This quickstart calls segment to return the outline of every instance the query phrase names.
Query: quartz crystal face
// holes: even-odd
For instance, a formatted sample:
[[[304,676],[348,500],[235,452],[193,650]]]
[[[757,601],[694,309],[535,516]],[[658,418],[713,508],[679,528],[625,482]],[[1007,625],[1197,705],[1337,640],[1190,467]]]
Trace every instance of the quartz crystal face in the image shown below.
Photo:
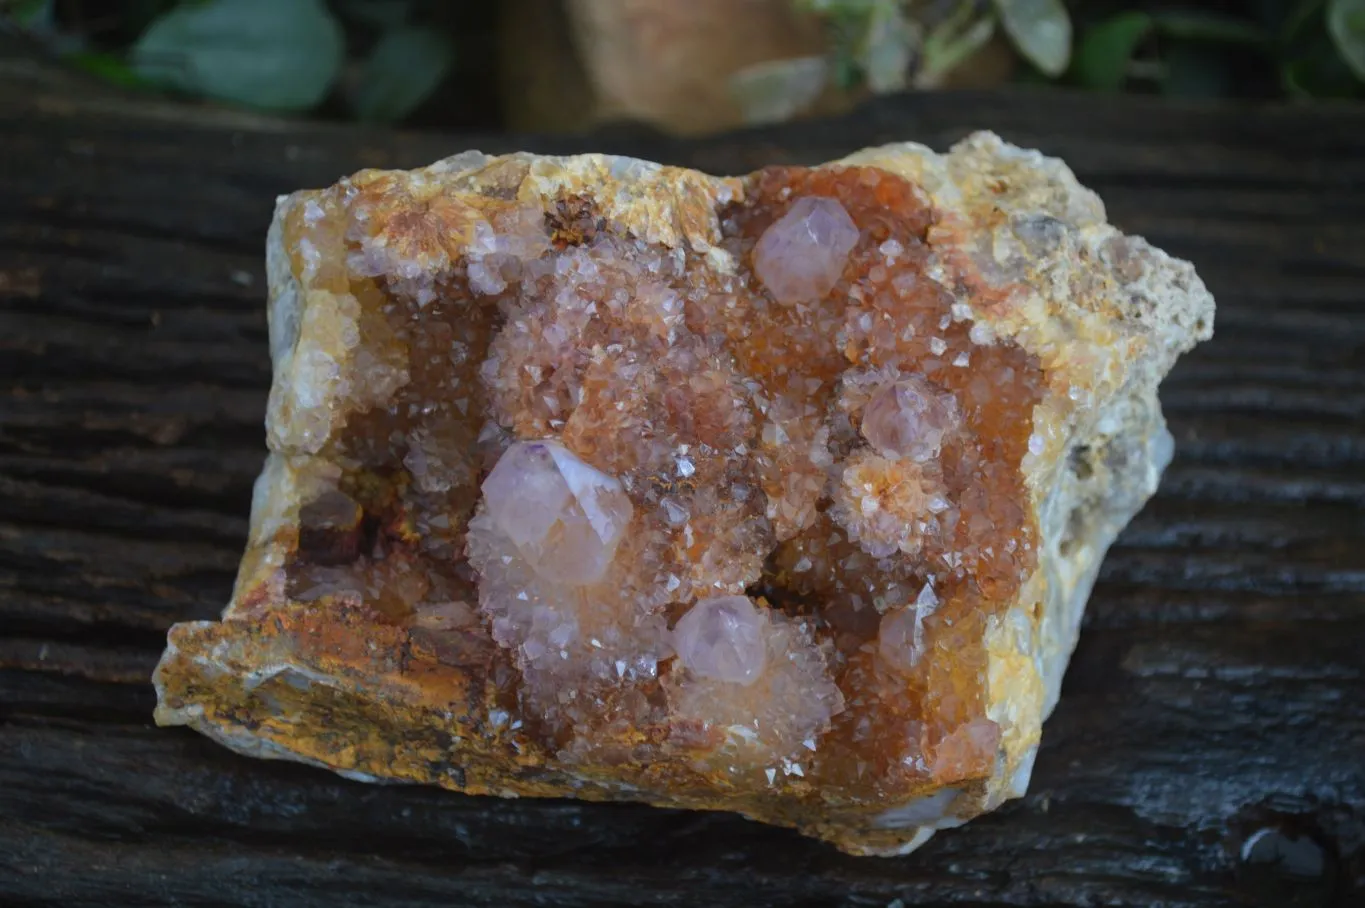
[[[750,686],[763,672],[766,660],[765,622],[760,612],[748,598],[743,596],[727,596],[700,600],[677,623],[674,633],[674,647],[683,668],[699,676]]]
[[[633,508],[619,482],[585,464],[556,441],[515,443],[504,453],[482,485],[483,498],[494,525],[515,545],[519,553],[538,574],[550,581],[579,586],[601,579],[629,522]]]
[[[861,420],[861,431],[868,444],[879,453],[888,458],[907,458],[919,462],[929,462],[937,456],[945,436],[954,430],[958,423],[953,399],[944,395],[922,378],[912,377],[889,383],[874,395],[864,409]]]
[[[267,422],[271,456],[256,492],[249,549],[225,620],[177,626],[158,674],[159,721],[188,723],[246,752],[290,756],[368,777],[431,782],[467,792],[635,799],[674,806],[728,809],[799,828],[858,853],[897,853],[1022,791],[1102,550],[1151,491],[1170,451],[1154,389],[1176,354],[1208,329],[1212,305],[1190,268],[1106,226],[1101,205],[1058,164],[980,136],[942,158],[914,145],[874,151],[823,168],[771,167],[744,178],[716,178],[626,159],[460,156],[411,174],[371,171],[282,201],[269,242],[275,379]]]
[[[763,286],[777,302],[787,305],[817,301],[829,293],[842,275],[849,255],[859,239],[858,228],[843,205],[837,199],[815,196],[797,198],[782,216],[763,232],[754,248],[752,256],[754,272]]]

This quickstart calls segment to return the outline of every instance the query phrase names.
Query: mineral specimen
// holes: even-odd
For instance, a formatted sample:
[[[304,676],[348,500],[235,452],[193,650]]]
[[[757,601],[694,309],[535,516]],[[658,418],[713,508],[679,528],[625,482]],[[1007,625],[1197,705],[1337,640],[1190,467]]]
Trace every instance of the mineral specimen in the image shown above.
[[[281,198],[268,242],[274,382],[268,412],[269,459],[256,488],[248,550],[223,620],[176,625],[156,676],[161,724],[186,724],[246,754],[301,760],[362,779],[428,782],[471,793],[617,799],[730,811],[794,827],[856,853],[901,853],[1023,791],[1104,549],[1150,494],[1172,452],[1155,389],[1178,355],[1210,334],[1214,304],[1190,266],[1106,225],[1102,205],[1061,163],[978,133],[941,156],[913,143],[868,150],[820,168],[772,167],[743,178],[719,178],[624,158],[460,155],[415,172],[362,172],[330,188]]]

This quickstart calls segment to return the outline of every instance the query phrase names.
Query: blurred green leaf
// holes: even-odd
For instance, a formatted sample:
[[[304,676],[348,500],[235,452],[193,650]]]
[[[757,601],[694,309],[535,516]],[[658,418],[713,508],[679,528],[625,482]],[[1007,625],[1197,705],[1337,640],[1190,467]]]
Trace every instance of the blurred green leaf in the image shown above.
[[[9,7],[8,11],[13,20],[23,28],[39,30],[55,27],[55,0],[19,0]]]
[[[1209,99],[1223,97],[1229,94],[1232,86],[1231,74],[1224,55],[1206,46],[1188,42],[1179,42],[1167,52],[1165,60],[1166,71],[1162,83],[1162,92],[1168,96],[1189,99]]]
[[[107,82],[127,87],[145,87],[148,83],[134,71],[125,60],[112,54],[95,52],[72,53],[64,58],[68,63]]]
[[[919,45],[919,27],[905,17],[898,0],[878,0],[870,9],[865,32],[855,57],[872,92],[887,93],[905,88],[913,52]]]
[[[1073,75],[1080,85],[1096,90],[1112,92],[1120,89],[1125,81],[1128,66],[1138,46],[1151,32],[1154,26],[1153,18],[1144,12],[1131,11],[1116,15],[1087,29],[1078,42],[1073,63]]]
[[[313,108],[324,98],[344,59],[341,28],[321,0],[207,0],[181,5],[154,20],[132,49],[132,67],[142,78],[159,85],[202,96],[268,110],[295,111]]]
[[[410,26],[403,26],[385,32],[363,66],[353,104],[356,113],[361,120],[388,122],[397,121],[416,109],[442,81],[453,63],[454,49],[450,38],[435,29]]]
[[[826,32],[831,82],[841,90],[852,90],[863,82],[862,67],[855,58],[866,33],[868,19],[874,0],[793,0],[796,10],[821,17]]]
[[[1278,30],[1280,39],[1287,42],[1293,40],[1300,35],[1305,26],[1324,5],[1324,0],[1300,0],[1289,9],[1280,25]]]
[[[746,123],[755,125],[785,121],[805,108],[819,96],[829,78],[829,63],[819,55],[753,64],[740,70],[729,79],[729,90],[741,109]]]
[[[1281,66],[1281,80],[1283,89],[1288,96],[1298,98],[1313,98],[1313,90],[1311,85],[1306,84],[1304,69],[1305,60],[1297,60],[1286,63]]]
[[[8,7],[0,0],[0,31],[5,23],[2,15],[9,12],[15,23],[43,45],[45,49],[58,57],[67,59],[86,50],[89,44],[87,36],[82,32],[65,28],[57,17],[57,3],[53,0],[26,0]]]
[[[1066,70],[1070,59],[1072,30],[1070,19],[1061,0],[993,0],[1005,31],[1018,51],[1037,68],[1049,76],[1056,77]]]
[[[1284,90],[1289,97],[1308,98],[1336,98],[1341,99],[1360,98],[1362,94],[1361,83],[1341,59],[1334,54],[1330,54],[1325,57],[1306,57],[1289,62],[1282,67],[1281,73]]]
[[[1316,34],[1315,40],[1308,43],[1301,52],[1281,66],[1281,82],[1286,94],[1292,97],[1307,98],[1365,98],[1365,83],[1358,79],[1341,56],[1336,53],[1333,42],[1324,29]]]
[[[864,15],[870,10],[871,6],[880,0],[796,0],[796,8],[821,15]]]
[[[1327,10],[1327,30],[1339,54],[1358,79],[1365,80],[1365,0],[1329,0]]]
[[[931,35],[924,45],[922,66],[917,78],[917,85],[928,87],[936,85],[938,80],[968,60],[989,42],[995,31],[996,18],[993,14],[971,23],[963,30],[950,36]]]
[[[1260,25],[1242,18],[1195,10],[1172,10],[1157,13],[1154,18],[1157,26],[1165,35],[1186,40],[1199,40],[1213,42],[1258,45],[1268,43],[1269,35]]]
[[[862,78],[860,70],[854,61],[844,54],[836,53],[831,63],[833,85],[842,90],[852,90],[859,86]]]
[[[136,35],[141,34],[156,18],[177,5],[176,0],[124,0],[120,3],[121,15],[117,24],[117,33],[131,41]]]

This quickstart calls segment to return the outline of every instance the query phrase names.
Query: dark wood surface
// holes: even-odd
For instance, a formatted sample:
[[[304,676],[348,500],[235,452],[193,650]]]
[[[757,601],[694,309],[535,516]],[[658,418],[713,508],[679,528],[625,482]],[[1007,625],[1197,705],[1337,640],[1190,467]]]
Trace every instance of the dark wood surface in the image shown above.
[[[1021,93],[887,99],[850,117],[686,144],[624,130],[587,140],[399,135],[274,121],[118,98],[0,64],[0,905],[208,905],[1023,905],[1365,905],[1365,110],[1170,106],[1155,101]],[[1216,339],[1182,362],[1161,395],[1179,447],[1159,494],[1109,554],[1027,797],[898,859],[854,859],[787,832],[720,815],[562,802],[506,801],[348,782],[323,771],[238,757],[185,730],[152,727],[150,675],[171,622],[214,617],[225,603],[244,538],[250,486],[263,458],[262,413],[269,378],[261,249],[274,195],[370,166],[414,166],[460,150],[617,151],[729,173],[779,161],[813,163],[871,143],[912,138],[940,148],[977,126],[1062,157],[1107,200],[1113,222],[1195,262],[1219,301]]]

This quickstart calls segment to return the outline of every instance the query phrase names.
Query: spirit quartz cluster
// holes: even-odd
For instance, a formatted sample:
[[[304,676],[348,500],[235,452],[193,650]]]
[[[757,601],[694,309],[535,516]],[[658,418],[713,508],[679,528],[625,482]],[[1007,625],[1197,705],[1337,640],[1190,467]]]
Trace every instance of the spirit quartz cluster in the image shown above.
[[[1151,492],[1171,452],[1155,389],[1178,355],[1211,333],[1213,302],[1190,266],[1106,225],[1102,204],[1058,162],[978,133],[942,156],[912,143],[868,150],[820,168],[772,167],[742,178],[720,178],[625,158],[460,155],[415,172],[370,172],[281,199],[268,242],[274,382],[268,412],[269,459],[256,488],[249,546],[223,620],[176,625],[157,675],[160,723],[189,725],[242,752],[314,763],[359,779],[428,782],[471,793],[584,797],[732,811],[800,829],[855,853],[901,853],[1023,791],[1102,553]]]

